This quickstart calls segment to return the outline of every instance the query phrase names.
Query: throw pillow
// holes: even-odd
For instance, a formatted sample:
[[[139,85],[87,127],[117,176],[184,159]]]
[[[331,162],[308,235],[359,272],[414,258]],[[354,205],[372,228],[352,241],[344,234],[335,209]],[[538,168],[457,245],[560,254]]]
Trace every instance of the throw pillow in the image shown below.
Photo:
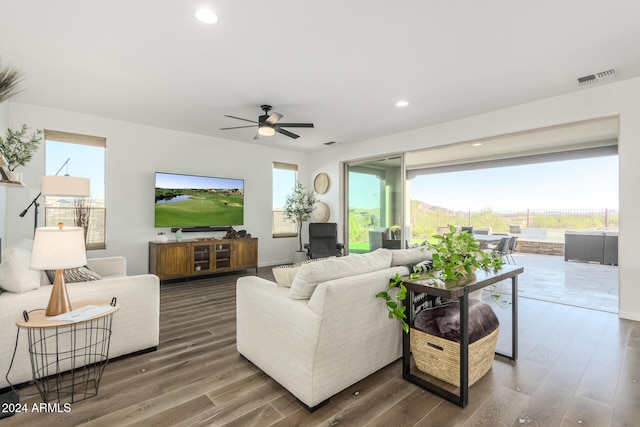
[[[30,268],[31,251],[23,247],[11,247],[2,252],[2,263],[0,263],[0,287],[5,291],[17,293],[24,293],[39,288],[41,283],[42,272],[38,270],[34,270]]]
[[[460,342],[460,313],[459,302],[456,300],[432,308],[424,309],[417,315],[414,324],[415,328],[426,333],[456,342]],[[494,331],[499,325],[499,320],[490,306],[478,300],[469,300],[469,343],[472,343],[484,337]]]
[[[421,261],[433,259],[431,253],[426,246],[406,249],[391,250],[392,254],[392,259],[391,266],[412,265],[419,264]]]
[[[94,281],[103,279],[102,277],[96,273],[87,266],[82,267],[66,269],[64,271],[64,279],[65,283],[72,283]],[[46,270],[46,273],[49,279],[50,283],[53,283],[55,276],[55,270]]]
[[[319,283],[331,280],[389,268],[391,261],[391,251],[387,249],[377,249],[376,251],[368,253],[320,260],[316,262],[303,265],[293,279],[289,294],[289,297],[293,299],[309,299]]]
[[[316,262],[322,259],[328,259],[326,258],[320,258],[318,259],[311,259],[302,261],[289,265],[283,265],[272,268],[272,272],[275,279],[279,286],[286,287],[291,287],[294,278],[298,272],[301,266],[309,263]],[[327,257],[330,258],[336,258],[335,257]]]

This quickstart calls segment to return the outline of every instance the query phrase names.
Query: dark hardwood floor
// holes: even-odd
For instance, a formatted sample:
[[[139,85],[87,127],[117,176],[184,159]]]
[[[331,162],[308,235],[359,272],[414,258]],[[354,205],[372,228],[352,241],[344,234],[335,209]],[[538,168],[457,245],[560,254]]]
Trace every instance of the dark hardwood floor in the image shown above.
[[[293,396],[237,353],[235,346],[235,282],[238,276],[230,276],[164,285],[161,291],[160,345],[156,352],[111,361],[105,369],[98,396],[71,405],[69,412],[36,412],[32,405],[41,401],[34,386],[20,387],[21,401],[29,410],[0,421],[0,426],[210,426],[480,426],[640,426],[640,323],[621,320],[615,314],[520,298],[520,357],[516,363],[497,357],[492,370],[470,389],[469,405],[463,410],[401,379],[401,363],[397,361],[331,398],[329,403],[312,413],[303,409]],[[500,347],[509,347],[509,309],[494,308],[502,323]],[[259,275],[270,279],[270,268],[260,268]]]

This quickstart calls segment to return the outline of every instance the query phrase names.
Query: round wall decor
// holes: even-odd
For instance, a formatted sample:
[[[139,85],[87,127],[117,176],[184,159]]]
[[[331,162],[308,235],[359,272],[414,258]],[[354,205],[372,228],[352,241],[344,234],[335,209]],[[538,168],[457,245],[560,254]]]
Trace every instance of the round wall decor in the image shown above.
[[[317,174],[314,180],[314,189],[317,193],[322,194],[326,193],[328,189],[329,185],[329,178],[327,174],[325,173],[321,173]]]
[[[313,222],[319,222],[323,223],[328,221],[330,217],[330,210],[329,206],[325,203],[321,201],[316,201],[316,202],[312,216]]]

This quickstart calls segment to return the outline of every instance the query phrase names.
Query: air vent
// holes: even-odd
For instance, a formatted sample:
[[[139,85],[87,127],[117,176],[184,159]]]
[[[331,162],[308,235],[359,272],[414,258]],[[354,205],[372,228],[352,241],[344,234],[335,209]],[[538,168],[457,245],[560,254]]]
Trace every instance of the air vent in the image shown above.
[[[600,72],[581,77],[577,79],[579,85],[583,86],[588,85],[599,83],[605,80],[609,80],[610,79],[615,78],[615,69],[610,69],[605,71]]]

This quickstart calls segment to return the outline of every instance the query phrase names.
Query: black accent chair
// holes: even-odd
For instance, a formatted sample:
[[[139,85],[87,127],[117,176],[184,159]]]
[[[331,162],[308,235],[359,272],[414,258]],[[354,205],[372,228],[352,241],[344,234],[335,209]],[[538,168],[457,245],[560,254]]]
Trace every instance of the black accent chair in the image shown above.
[[[338,243],[337,236],[337,223],[309,223],[309,243],[304,244],[304,248],[307,250],[307,254],[310,259],[331,257],[332,256],[342,256],[344,247],[343,243]]]

